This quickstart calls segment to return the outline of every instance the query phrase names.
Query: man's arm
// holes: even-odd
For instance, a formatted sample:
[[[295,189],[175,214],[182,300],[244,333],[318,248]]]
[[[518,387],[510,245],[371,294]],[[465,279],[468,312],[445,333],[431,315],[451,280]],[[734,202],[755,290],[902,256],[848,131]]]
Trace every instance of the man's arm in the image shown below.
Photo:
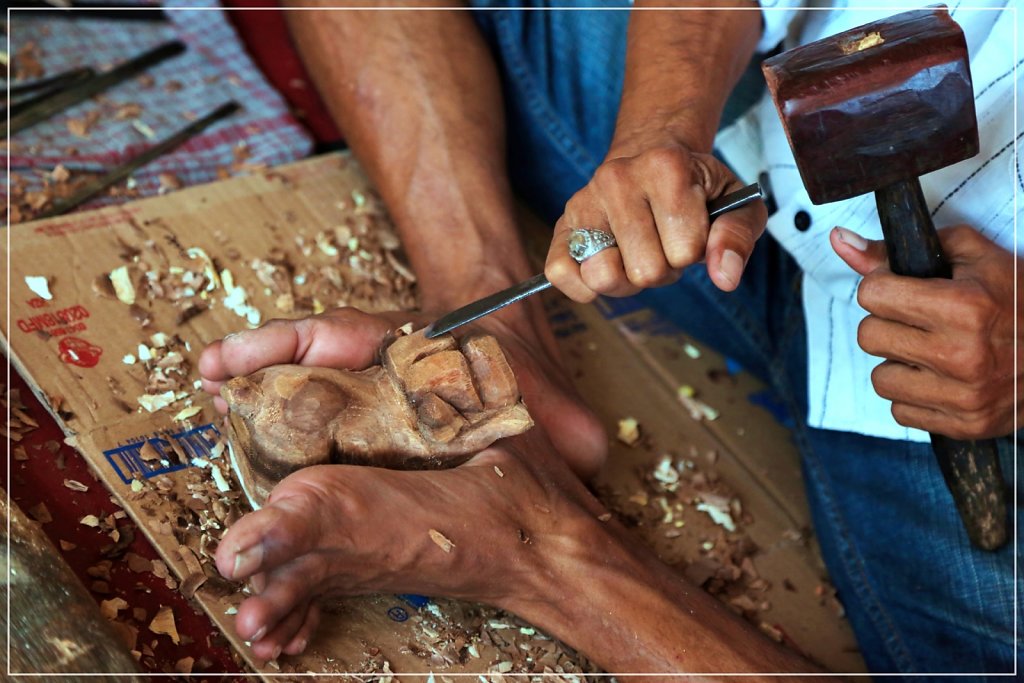
[[[678,278],[682,269],[705,259],[711,279],[723,290],[734,289],[767,216],[760,203],[720,217],[709,226],[705,202],[742,186],[729,170],[710,154],[724,104],[755,49],[761,30],[761,14],[755,3],[735,0],[720,3],[723,9],[679,10],[646,10],[646,2],[638,1],[630,19],[624,87],[616,128],[609,152],[589,184],[570,200],[556,230],[546,266],[547,277],[561,290],[578,301],[588,301],[597,294],[630,295],[644,288],[668,284]],[[613,232],[620,248],[605,250],[578,267],[569,257],[565,245],[566,233],[581,225]]]
[[[422,308],[436,316],[533,275],[518,234],[506,169],[504,119],[499,80],[493,60],[469,12],[445,10],[403,11],[316,10],[286,12],[295,41],[325,102],[389,209],[416,274]],[[607,436],[594,415],[583,405],[561,367],[556,343],[539,300],[535,297],[487,317],[479,324],[503,340],[521,377],[524,396],[560,452],[579,475],[589,479],[604,459]]]
[[[286,12],[298,48],[323,99],[388,207],[418,278],[424,308],[442,311],[531,276],[513,218],[513,204],[505,167],[504,117],[499,82],[494,62],[468,11],[322,11]],[[337,2],[291,2],[303,6],[332,6]]]

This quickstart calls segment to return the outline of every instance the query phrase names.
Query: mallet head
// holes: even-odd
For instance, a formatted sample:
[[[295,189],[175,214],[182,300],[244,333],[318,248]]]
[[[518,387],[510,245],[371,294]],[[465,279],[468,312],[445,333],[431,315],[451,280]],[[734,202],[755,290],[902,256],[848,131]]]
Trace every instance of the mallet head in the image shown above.
[[[820,204],[849,198],[904,180],[917,177],[975,155],[979,146],[973,94],[966,42],[961,28],[951,19],[944,5],[902,13],[790,50],[765,61],[762,68],[785,129],[803,181],[813,203]]]

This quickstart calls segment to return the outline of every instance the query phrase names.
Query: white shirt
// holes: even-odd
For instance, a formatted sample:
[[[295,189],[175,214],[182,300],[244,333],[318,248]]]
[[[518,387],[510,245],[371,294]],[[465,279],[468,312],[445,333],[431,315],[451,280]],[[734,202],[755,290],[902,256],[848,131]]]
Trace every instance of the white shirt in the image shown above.
[[[719,135],[716,145],[741,178],[753,179],[766,170],[778,210],[768,221],[768,230],[795,259],[804,271],[802,292],[808,342],[808,425],[817,428],[844,431],[894,439],[928,441],[928,433],[899,426],[891,416],[891,403],[875,394],[870,381],[871,370],[883,360],[864,353],[856,343],[858,325],[867,314],[855,301],[860,277],[833,252],[828,237],[833,226],[846,227],[870,239],[882,239],[873,193],[821,206],[813,205],[804,189],[780,121],[768,94],[746,116]],[[1021,136],[1015,131],[1014,94],[1024,75],[1024,61],[1015,45],[1015,30],[1017,0],[950,1],[952,18],[962,27],[967,37],[980,138],[980,153],[974,157],[920,178],[936,228],[966,222],[1006,249],[1016,250],[1015,221],[1024,209],[1024,169],[1015,147]],[[890,0],[826,0],[824,10],[794,9],[797,0],[762,0],[765,29],[760,49],[769,49],[788,34],[787,46],[810,42],[914,7]],[[795,227],[794,216],[804,210],[811,218],[810,228],[802,232]],[[1018,117],[1024,123],[1024,112],[1018,102]]]

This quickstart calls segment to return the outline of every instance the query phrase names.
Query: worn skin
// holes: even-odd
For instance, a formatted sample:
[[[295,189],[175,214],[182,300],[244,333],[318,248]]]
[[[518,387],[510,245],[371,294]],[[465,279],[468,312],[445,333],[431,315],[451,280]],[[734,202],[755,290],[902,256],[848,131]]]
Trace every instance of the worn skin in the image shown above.
[[[512,610],[580,649],[609,671],[806,671],[808,664],[751,629],[699,589],[684,582],[614,523],[598,523],[602,508],[580,483],[596,473],[606,455],[607,435],[570,386],[538,296],[487,317],[481,326],[501,341],[537,426],[525,435],[502,441],[457,468],[442,471],[404,472],[337,465],[306,468],[276,486],[266,507],[236,523],[218,550],[218,567],[225,576],[251,579],[261,591],[240,606],[236,626],[260,657],[302,651],[317,623],[316,591],[347,593],[406,590],[480,600]],[[503,109],[497,68],[470,15],[462,12],[311,12],[287,12],[295,42],[322,97],[389,209],[417,276],[423,311],[441,314],[533,275],[519,237],[506,169]],[[636,13],[631,22],[627,80],[615,146],[638,167],[648,159],[667,159],[673,169],[665,192],[684,188],[684,206],[669,205],[667,221],[681,230],[715,190],[726,191],[734,181],[715,167],[707,183],[696,178],[707,170],[692,154],[706,152],[727,93],[753,51],[760,25],[758,12]],[[279,321],[210,346],[199,362],[205,388],[216,394],[224,381],[278,363],[361,369],[372,363],[373,351],[391,326],[404,323],[342,311],[292,323]],[[702,225],[696,237],[677,233],[677,241],[688,246],[675,269],[706,258],[714,278],[720,269],[736,280],[740,270],[720,263],[727,250],[739,253],[764,229],[764,218],[756,208],[730,213],[717,239]],[[597,206],[599,193],[625,201],[636,191],[635,174],[613,172],[582,206]],[[457,544],[453,554],[444,554],[427,536],[434,527]],[[562,290],[583,301],[595,292],[562,282]],[[379,509],[402,509],[403,517],[371,514]],[[549,263],[547,271],[557,285],[564,274]],[[642,186],[650,190],[657,174],[649,172]],[[521,528],[532,542],[519,542]]]
[[[870,313],[858,329],[858,343],[865,352],[885,359],[871,374],[876,393],[892,402],[892,415],[899,424],[962,439],[981,439],[1012,434],[1024,418],[1024,403],[1014,405],[1014,388],[1024,396],[1024,311],[1014,303],[1014,263],[1016,259],[1017,288],[1024,288],[1024,262],[965,224],[939,230],[939,237],[953,272],[952,279],[919,279],[895,275],[888,269],[884,241],[870,241],[849,230],[835,227],[830,237],[833,248],[863,279],[858,289],[858,303]]]
[[[217,568],[227,578],[251,581],[258,592],[240,604],[235,626],[260,658],[302,652],[320,619],[315,600],[324,595],[356,595],[380,592],[411,592],[477,601],[509,610],[577,648],[607,670],[637,672],[814,671],[810,664],[763,636],[698,587],[687,583],[615,521],[600,522],[605,510],[567,466],[540,427],[499,442],[454,469],[403,471],[345,465],[305,467],[277,484],[263,509],[245,516],[230,528],[217,549]],[[248,368],[247,363],[332,365],[358,371],[373,363],[375,351],[402,314],[389,319],[344,309],[301,321],[272,323],[209,347],[200,358],[201,373],[212,385]],[[428,530],[436,529],[456,545],[446,554],[430,538]],[[401,509],[401,515],[379,513]],[[716,680],[714,675],[693,678]]]
[[[677,280],[684,269],[703,262],[713,283],[726,292],[736,288],[755,243],[764,230],[768,212],[760,201],[709,222],[705,203],[744,185],[728,168],[711,155],[713,141],[727,97],[753,54],[761,29],[759,11],[639,11],[632,14],[627,35],[626,72],[621,103],[610,148],[589,182],[568,201],[561,219],[557,221],[544,272],[553,285],[578,302],[591,302],[597,295],[628,296],[647,288],[667,285]],[[611,232],[619,243],[578,265],[569,255],[565,244],[570,230],[583,226]],[[756,2],[700,2],[701,7],[756,9]],[[661,1],[649,3],[639,0],[634,7],[687,5]]]
[[[328,109],[384,201],[416,275],[421,308],[440,315],[535,275],[519,234],[513,198],[506,171],[504,117],[498,76],[494,62],[470,15],[465,12],[323,11],[285,12],[296,45]],[[537,296],[488,317],[485,328],[526,372],[517,370],[521,391],[534,419],[545,428],[559,454],[579,476],[588,479],[598,471],[607,453],[606,435],[595,415],[582,401],[562,367],[554,337]],[[339,6],[338,1],[291,3],[303,6]]]
[[[457,466],[501,438],[518,435],[534,425],[519,393],[513,372],[495,338],[487,335],[469,335],[459,345],[450,334],[427,340],[422,331],[387,340],[382,362],[360,371],[289,364],[272,366],[223,383],[219,393],[228,405],[232,464],[253,507],[260,508],[278,481],[300,468],[321,464],[357,464],[398,469],[434,469]]]

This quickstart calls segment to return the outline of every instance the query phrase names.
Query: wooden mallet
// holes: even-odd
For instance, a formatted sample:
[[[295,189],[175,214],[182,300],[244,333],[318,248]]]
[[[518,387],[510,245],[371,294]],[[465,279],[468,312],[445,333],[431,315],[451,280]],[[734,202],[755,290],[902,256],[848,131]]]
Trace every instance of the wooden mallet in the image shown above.
[[[891,270],[898,275],[926,278],[951,278],[951,267],[946,261],[917,177],[976,155],[979,149],[978,134],[967,48],[963,33],[942,5],[898,14],[791,50],[766,60],[762,67],[811,201],[817,205],[874,192]],[[932,447],[971,541],[982,549],[996,549],[1006,542],[1007,510],[1006,493],[995,440],[961,441],[931,433]]]

